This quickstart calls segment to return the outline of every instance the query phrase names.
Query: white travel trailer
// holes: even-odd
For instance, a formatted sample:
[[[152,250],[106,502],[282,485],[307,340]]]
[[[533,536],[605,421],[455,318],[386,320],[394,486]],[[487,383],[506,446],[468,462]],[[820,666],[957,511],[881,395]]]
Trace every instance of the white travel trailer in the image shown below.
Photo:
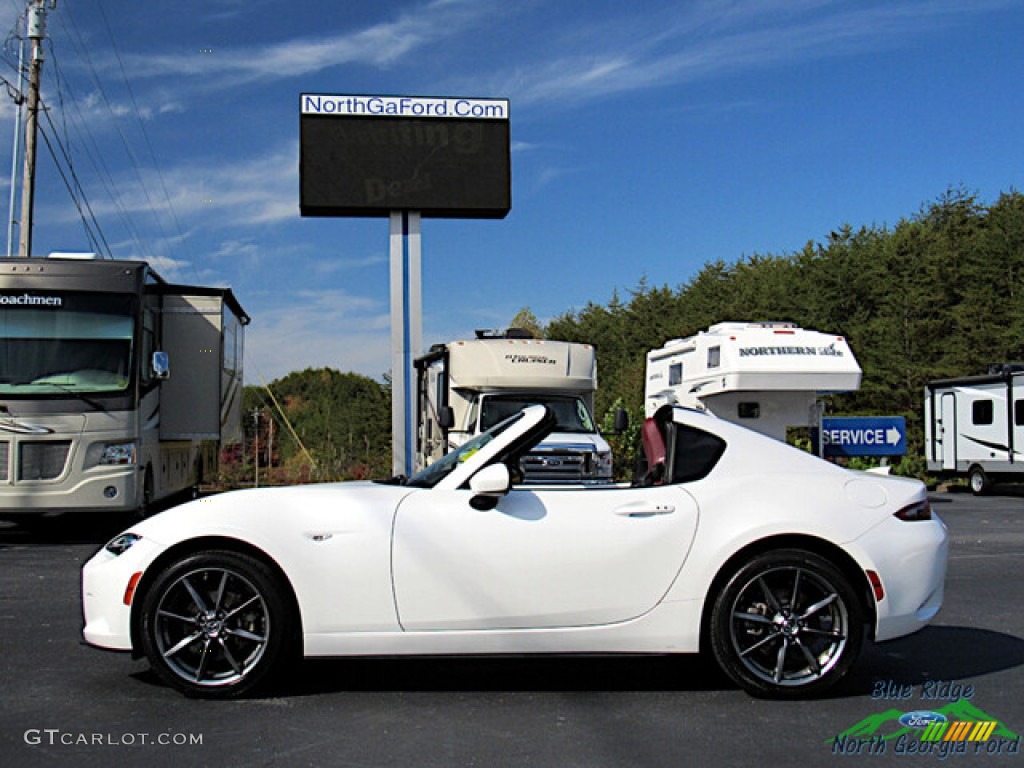
[[[417,444],[414,467],[417,471],[529,404],[545,404],[553,410],[558,421],[555,431],[519,462],[527,483],[604,483],[612,481],[612,451],[596,428],[593,416],[593,398],[597,386],[596,353],[592,345],[536,339],[518,328],[505,331],[476,331],[477,339],[435,345],[428,354],[414,361],[417,372]]]
[[[791,322],[722,322],[688,338],[671,340],[647,355],[645,394],[645,414],[650,416],[668,402],[706,409],[717,416],[780,440],[785,440],[787,427],[816,425],[819,417],[817,401],[820,395],[856,390],[860,386],[861,370],[844,337],[801,328]]]
[[[144,262],[75,258],[0,258],[0,516],[48,515],[79,511],[132,511],[193,487],[216,472],[219,445],[240,436],[243,327],[250,321],[229,289],[168,284]]]
[[[1024,481],[1024,364],[997,364],[990,367],[987,374],[967,377],[933,380],[926,385],[924,396],[925,447],[928,471],[941,477],[967,477],[974,494],[982,494],[989,490],[993,481]]]

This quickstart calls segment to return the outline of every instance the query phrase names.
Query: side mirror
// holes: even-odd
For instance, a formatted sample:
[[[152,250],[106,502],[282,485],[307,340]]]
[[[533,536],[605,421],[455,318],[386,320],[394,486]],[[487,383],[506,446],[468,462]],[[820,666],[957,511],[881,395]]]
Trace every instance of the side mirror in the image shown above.
[[[449,406],[442,406],[438,411],[438,423],[440,428],[446,431],[452,429],[455,422],[453,409]]]
[[[629,417],[628,412],[624,409],[619,409],[615,411],[614,424],[614,431],[617,433],[622,433],[626,431],[629,425]]]
[[[165,352],[161,351],[157,351],[153,353],[151,362],[153,377],[158,380],[165,380],[170,378],[169,355]]]
[[[469,481],[469,487],[473,494],[469,504],[475,509],[482,511],[494,509],[501,497],[509,492],[511,485],[511,480],[508,468],[503,462],[487,466],[475,474]]]

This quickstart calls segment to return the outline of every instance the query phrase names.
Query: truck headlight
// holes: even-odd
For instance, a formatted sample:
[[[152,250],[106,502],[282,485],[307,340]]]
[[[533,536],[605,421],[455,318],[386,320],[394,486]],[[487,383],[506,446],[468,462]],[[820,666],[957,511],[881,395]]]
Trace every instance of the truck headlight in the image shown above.
[[[132,465],[136,463],[136,444],[132,442],[105,444],[99,462],[100,465]]]
[[[611,478],[613,470],[612,452],[608,451],[600,451],[596,453],[596,476]]]

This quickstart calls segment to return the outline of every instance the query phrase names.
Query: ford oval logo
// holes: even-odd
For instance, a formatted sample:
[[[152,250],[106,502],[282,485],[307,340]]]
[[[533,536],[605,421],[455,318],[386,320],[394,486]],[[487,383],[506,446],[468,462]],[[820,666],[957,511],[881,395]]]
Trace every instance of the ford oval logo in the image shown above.
[[[904,714],[899,718],[899,722],[906,727],[922,729],[934,722],[947,722],[947,717],[940,713],[932,711],[915,711]]]

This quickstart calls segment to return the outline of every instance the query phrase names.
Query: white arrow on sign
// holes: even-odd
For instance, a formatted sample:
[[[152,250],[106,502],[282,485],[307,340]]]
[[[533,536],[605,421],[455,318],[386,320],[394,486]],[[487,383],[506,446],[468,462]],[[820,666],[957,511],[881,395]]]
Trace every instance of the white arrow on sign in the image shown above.
[[[888,444],[898,445],[902,436],[900,431],[895,427],[890,427],[886,433],[886,440]]]

